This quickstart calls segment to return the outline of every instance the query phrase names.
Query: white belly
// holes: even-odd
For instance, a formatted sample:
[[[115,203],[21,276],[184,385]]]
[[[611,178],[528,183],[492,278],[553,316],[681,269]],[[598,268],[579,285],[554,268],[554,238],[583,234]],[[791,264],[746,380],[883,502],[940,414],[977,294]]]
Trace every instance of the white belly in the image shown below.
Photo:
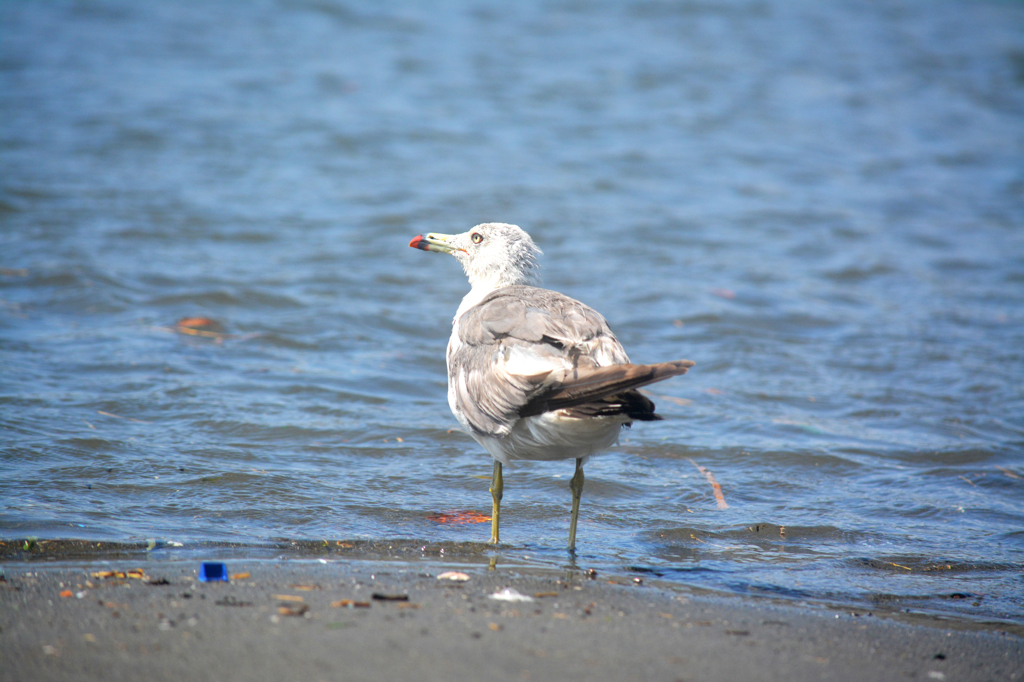
[[[611,447],[617,440],[623,423],[622,419],[616,417],[576,419],[564,416],[562,412],[557,411],[518,420],[508,435],[500,438],[481,436],[473,436],[495,459],[505,464],[518,459],[545,461],[584,458]]]

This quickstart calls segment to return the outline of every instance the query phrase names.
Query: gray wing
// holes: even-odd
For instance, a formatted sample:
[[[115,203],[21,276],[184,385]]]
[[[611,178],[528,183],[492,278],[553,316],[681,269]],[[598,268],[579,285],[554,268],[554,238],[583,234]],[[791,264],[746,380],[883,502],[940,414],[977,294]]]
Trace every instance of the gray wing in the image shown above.
[[[601,315],[587,306],[558,292],[526,286],[512,286],[495,290],[458,319],[457,335],[448,348],[449,385],[454,389],[453,407],[463,414],[472,429],[479,434],[498,436],[506,435],[520,416],[519,412],[532,398],[573,370],[628,362],[628,357]]]
[[[453,405],[478,435],[505,436],[519,418],[589,403],[607,396],[685,372],[690,363],[660,372],[644,371],[656,366],[630,365],[627,354],[600,314],[580,302],[553,291],[526,286],[512,286],[496,290],[462,315],[449,348],[448,366]]]

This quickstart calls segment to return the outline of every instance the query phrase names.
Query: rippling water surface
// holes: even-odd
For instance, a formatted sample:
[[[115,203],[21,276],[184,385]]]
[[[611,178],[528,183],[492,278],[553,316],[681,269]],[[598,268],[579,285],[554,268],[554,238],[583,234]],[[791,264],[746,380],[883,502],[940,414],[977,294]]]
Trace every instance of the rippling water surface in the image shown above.
[[[627,430],[617,448],[590,461],[579,533],[579,565],[636,572],[715,589],[1024,622],[1024,7],[1012,2],[659,2],[385,3],[326,0],[259,2],[4,2],[0,11],[0,540],[39,538],[265,544],[280,538],[483,544],[488,524],[441,523],[443,512],[489,512],[490,459],[458,427],[447,408],[444,353],[451,317],[468,284],[453,259],[406,248],[410,237],[424,231],[460,232],[484,220],[518,223],[544,248],[544,282],[601,310],[637,362],[689,357],[697,368],[649,391],[667,420]],[[572,463],[568,461],[507,469],[501,559],[564,566]],[[178,334],[173,323],[193,315],[223,324],[224,335]],[[722,486],[722,508],[704,471]]]

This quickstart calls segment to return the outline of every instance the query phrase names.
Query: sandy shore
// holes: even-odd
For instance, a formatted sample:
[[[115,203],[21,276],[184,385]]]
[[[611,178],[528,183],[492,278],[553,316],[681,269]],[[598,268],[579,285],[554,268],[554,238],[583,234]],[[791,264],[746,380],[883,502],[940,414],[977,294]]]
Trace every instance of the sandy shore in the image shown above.
[[[676,587],[636,582],[627,577],[487,566],[482,564],[336,559],[226,559],[230,583],[199,582],[199,560],[9,562],[0,587],[0,680],[531,680],[1024,680],[1024,641],[1019,632],[955,622],[910,622],[869,613],[693,593]],[[510,587],[530,601],[496,600],[490,596]],[[468,581],[438,579],[444,571],[464,572]]]

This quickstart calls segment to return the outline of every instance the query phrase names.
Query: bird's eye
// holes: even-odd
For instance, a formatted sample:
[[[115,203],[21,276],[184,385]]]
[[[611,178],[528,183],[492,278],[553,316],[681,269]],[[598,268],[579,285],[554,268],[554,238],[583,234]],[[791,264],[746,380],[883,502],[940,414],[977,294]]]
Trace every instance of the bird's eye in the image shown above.
[[[474,233],[471,235],[471,239],[474,244],[480,244],[483,240],[484,239],[482,235],[478,233]]]

